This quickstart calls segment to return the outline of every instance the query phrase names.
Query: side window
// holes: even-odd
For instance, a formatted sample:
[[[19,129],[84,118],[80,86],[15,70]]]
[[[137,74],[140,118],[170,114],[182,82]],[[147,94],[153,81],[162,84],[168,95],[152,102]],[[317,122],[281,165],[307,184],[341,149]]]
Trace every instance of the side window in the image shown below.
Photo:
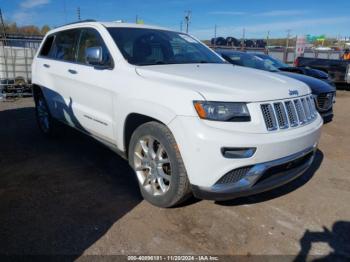
[[[52,48],[55,36],[53,35],[49,36],[48,36],[45,41],[43,45],[39,55],[43,57],[48,57],[50,53],[50,51]]]
[[[76,61],[75,53],[76,55],[77,42],[78,42],[80,30],[66,30],[68,31],[63,31],[57,34],[55,42],[54,51],[52,55],[55,59],[74,62]]]
[[[101,47],[102,51],[103,65],[110,65],[111,63],[111,57],[109,52],[102,38],[98,32],[94,29],[83,29],[79,43],[77,58],[77,62],[85,64],[88,64],[86,60],[85,53],[87,48],[96,47]]]

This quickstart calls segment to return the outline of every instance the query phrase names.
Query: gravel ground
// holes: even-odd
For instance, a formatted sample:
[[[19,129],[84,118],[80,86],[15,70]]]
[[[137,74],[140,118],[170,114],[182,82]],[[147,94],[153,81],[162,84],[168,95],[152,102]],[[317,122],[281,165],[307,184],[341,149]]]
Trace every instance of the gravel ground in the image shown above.
[[[281,188],[260,195],[223,202],[201,201],[192,199],[180,207],[171,209],[162,209],[154,207],[142,200],[131,170],[126,162],[106,148],[93,140],[72,130],[64,129],[58,139],[52,140],[43,138],[36,126],[32,100],[27,98],[11,102],[0,102],[0,254],[69,254],[77,258],[83,255],[138,254],[169,254],[176,255],[193,254],[240,255],[288,255],[292,258],[305,255],[317,255],[330,257],[337,255],[350,256],[350,118],[349,113],[350,91],[338,91],[334,121],[324,126],[320,144],[315,161],[309,171],[298,179]]]

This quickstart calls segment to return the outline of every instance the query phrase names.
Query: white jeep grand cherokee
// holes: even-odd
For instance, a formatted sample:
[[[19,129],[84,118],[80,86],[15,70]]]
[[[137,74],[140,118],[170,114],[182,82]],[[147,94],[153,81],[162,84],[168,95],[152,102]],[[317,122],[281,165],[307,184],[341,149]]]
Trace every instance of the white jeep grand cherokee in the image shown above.
[[[301,175],[311,165],[320,135],[322,120],[316,110],[309,88],[304,84],[293,79],[262,71],[232,65],[225,62],[215,53],[190,35],[156,27],[119,23],[103,23],[88,21],[67,25],[50,31],[45,38],[33,63],[33,81],[38,124],[44,134],[52,136],[59,121],[77,129],[99,140],[126,158],[135,172],[143,197],[154,205],[168,207],[178,204],[192,194],[203,199],[225,200],[265,191],[284,184]]]

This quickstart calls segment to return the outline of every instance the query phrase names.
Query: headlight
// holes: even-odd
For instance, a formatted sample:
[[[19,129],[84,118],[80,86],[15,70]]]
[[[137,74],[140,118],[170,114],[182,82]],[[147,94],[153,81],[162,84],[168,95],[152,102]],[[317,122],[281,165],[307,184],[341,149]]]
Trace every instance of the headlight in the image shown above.
[[[220,102],[198,101],[194,101],[194,106],[200,118],[208,120],[219,121],[243,122],[251,121],[251,119],[246,103],[240,102]]]

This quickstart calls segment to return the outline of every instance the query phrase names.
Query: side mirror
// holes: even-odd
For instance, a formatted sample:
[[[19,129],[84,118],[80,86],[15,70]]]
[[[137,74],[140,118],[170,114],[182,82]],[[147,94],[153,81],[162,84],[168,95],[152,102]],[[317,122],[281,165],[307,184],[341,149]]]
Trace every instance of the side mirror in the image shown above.
[[[90,47],[85,49],[85,58],[88,64],[93,65],[102,65],[103,61],[102,51],[102,47],[98,46],[96,47]]]
[[[350,84],[350,64],[348,64],[347,68],[346,75],[345,79],[348,84]]]

